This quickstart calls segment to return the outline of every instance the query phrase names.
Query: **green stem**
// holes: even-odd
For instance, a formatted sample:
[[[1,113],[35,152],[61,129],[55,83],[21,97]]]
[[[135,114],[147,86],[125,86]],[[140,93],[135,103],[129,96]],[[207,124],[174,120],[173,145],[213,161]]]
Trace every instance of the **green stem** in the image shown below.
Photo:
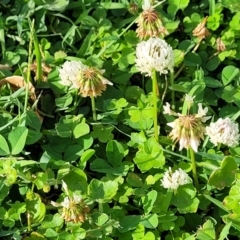
[[[197,173],[196,168],[195,155],[193,149],[190,147],[189,149],[191,162],[192,166],[192,170],[194,182],[197,189],[198,191],[199,189],[199,185]]]
[[[94,97],[91,97],[91,103],[92,107],[93,119],[95,122],[97,119],[96,112],[95,101]]]
[[[155,68],[152,72],[152,87],[153,97],[154,113],[154,136],[156,140],[157,142],[158,140],[158,115],[157,100],[158,100],[157,97],[157,80],[156,71]]]
[[[28,232],[31,232],[31,216],[29,212],[27,214],[27,220],[28,228],[27,226]]]
[[[99,212],[100,214],[103,213],[103,204],[100,200],[99,205]]]
[[[37,83],[41,83],[42,77],[42,65],[41,54],[39,46],[39,44],[35,29],[33,29],[33,39],[35,51],[36,59],[37,67],[37,71],[36,75]]]
[[[170,83],[172,90],[171,91],[172,105],[171,106],[174,111],[175,108],[175,91],[173,90],[174,80],[174,72],[172,71],[170,71]]]
[[[171,202],[173,191],[172,189],[168,189],[168,190],[165,197],[163,202],[161,208],[164,213],[167,213],[167,211]]]
[[[28,111],[27,110],[29,95],[29,90],[30,74],[30,68],[32,60],[32,46],[33,40],[34,36],[33,38],[34,26],[34,19],[31,23],[29,20],[30,30],[30,36],[28,52],[28,60],[27,75],[25,81],[26,79],[26,88],[25,95],[24,108],[24,112]]]

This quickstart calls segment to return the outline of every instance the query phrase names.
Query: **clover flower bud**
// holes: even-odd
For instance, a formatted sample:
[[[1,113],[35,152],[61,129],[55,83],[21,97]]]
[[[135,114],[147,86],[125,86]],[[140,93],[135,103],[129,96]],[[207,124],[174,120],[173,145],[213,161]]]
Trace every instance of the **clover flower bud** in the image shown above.
[[[142,40],[142,39],[146,39],[150,37],[157,37],[161,36],[163,37],[168,34],[168,32],[165,27],[164,27],[160,17],[157,11],[153,9],[152,2],[149,0],[144,0],[144,2],[142,6],[143,10],[136,22],[137,22],[138,27],[136,31],[138,37]]]

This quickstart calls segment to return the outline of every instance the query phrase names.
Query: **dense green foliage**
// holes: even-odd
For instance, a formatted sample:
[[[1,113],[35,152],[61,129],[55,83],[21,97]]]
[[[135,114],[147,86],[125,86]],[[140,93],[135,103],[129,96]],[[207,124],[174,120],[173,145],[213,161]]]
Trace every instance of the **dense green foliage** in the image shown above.
[[[0,130],[0,238],[20,240],[54,239],[65,240],[88,239],[152,240],[157,239],[194,240],[237,239],[240,234],[240,176],[239,172],[240,156],[240,145],[232,148],[223,145],[216,147],[211,143],[206,135],[195,154],[199,187],[193,181],[180,187],[172,193],[162,186],[161,181],[166,170],[182,168],[192,177],[192,165],[188,151],[178,149],[169,137],[170,127],[166,124],[173,121],[173,117],[163,114],[163,106],[167,102],[174,103],[176,112],[184,112],[184,97],[188,92],[194,97],[193,113],[197,113],[197,103],[203,103],[203,107],[208,107],[208,115],[214,117],[204,125],[221,118],[229,117],[239,124],[240,108],[240,5],[238,0],[224,0],[220,2],[212,0],[167,0],[156,7],[169,34],[164,38],[174,49],[175,59],[174,71],[175,75],[174,84],[170,82],[168,75],[157,75],[161,97],[158,101],[159,140],[154,139],[153,117],[154,111],[151,79],[140,74],[135,65],[135,49],[140,40],[136,34],[136,19],[142,11],[142,1],[130,2],[123,0],[117,2],[90,0],[1,0],[0,5]],[[104,76],[113,83],[96,99],[97,122],[93,119],[90,97],[83,98],[72,89],[62,85],[58,69],[66,60],[80,59],[84,64],[106,70]],[[62,216],[63,199],[74,196],[81,197],[80,221],[68,221]],[[206,26],[210,34],[200,41],[192,32],[208,15]],[[222,40],[226,48],[222,51],[217,48],[217,38]]]

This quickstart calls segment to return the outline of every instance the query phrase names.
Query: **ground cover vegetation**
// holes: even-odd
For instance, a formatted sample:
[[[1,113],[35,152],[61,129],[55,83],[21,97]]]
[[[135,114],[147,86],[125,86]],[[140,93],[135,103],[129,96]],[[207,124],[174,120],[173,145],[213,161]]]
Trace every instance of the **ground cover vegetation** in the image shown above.
[[[61,240],[91,239],[150,240],[159,239],[191,240],[240,239],[240,179],[239,166],[240,162],[239,129],[240,103],[240,5],[238,0],[193,0],[137,1],[57,0],[1,0],[0,8],[0,238],[20,240],[56,239]]]

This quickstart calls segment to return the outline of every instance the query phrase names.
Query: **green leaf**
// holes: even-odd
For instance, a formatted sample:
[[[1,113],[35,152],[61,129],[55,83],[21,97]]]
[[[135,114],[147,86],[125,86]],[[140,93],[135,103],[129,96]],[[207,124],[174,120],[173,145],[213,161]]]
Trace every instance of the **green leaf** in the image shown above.
[[[80,158],[80,157],[84,151],[84,150],[81,145],[75,145],[77,144],[73,145],[72,145],[67,148],[64,153],[64,160],[71,162],[76,160]]]
[[[63,96],[55,99],[56,106],[60,108],[65,108],[71,104],[73,100],[73,96],[72,98],[71,94],[67,94]]]
[[[43,229],[59,228],[64,225],[64,220],[60,214],[56,213],[55,215],[46,215],[42,223],[41,224],[40,228]]]
[[[87,187],[87,177],[84,171],[80,169],[76,168],[72,170],[67,174],[67,175],[63,177],[63,181],[67,184],[69,190],[73,192],[77,190],[85,192]],[[66,166],[63,170],[62,168],[64,175],[67,171],[68,173],[68,169]],[[59,174],[60,176],[60,173]]]
[[[178,66],[183,62],[184,58],[184,52],[180,50],[176,49],[174,49],[174,66]]]
[[[17,127],[9,133],[8,138],[11,148],[11,154],[16,155],[20,153],[23,149],[25,145],[27,136],[28,134],[28,129],[25,127],[21,127],[19,126]]]
[[[95,150],[93,149],[89,149],[85,151],[84,151],[82,155],[81,156],[79,165],[84,168],[81,169],[84,169],[88,160],[95,154]]]
[[[78,138],[85,135],[89,133],[90,131],[89,125],[85,123],[81,123],[79,124],[74,128],[73,133],[75,138]]]
[[[196,212],[198,208],[199,200],[195,197],[196,193],[196,189],[194,188],[192,184],[187,184],[185,185],[179,186],[176,193],[172,197],[172,204],[174,204],[178,209],[181,213],[183,213]]]
[[[211,77],[204,77],[204,79],[206,86],[213,88],[218,88],[223,86],[221,82]]]
[[[208,61],[207,62],[205,65],[205,68],[209,71],[213,71],[219,66],[220,62],[219,58],[216,56],[213,57]]]
[[[121,175],[125,176],[127,173],[129,169],[129,166],[124,164],[122,164],[118,166],[114,167],[105,160],[103,159],[97,158],[91,163],[90,168],[93,171],[104,173],[110,173],[114,175]]]
[[[38,5],[43,5],[45,9],[47,9],[51,11],[62,11],[66,8],[69,3],[69,0],[39,0],[37,1]]]
[[[229,231],[232,225],[232,222],[230,222],[226,224],[223,228],[219,236],[218,240],[223,240],[227,239],[227,237],[229,233]]]
[[[233,212],[233,213],[237,214],[238,218],[240,218],[240,211],[239,207],[240,197],[240,180],[237,180],[235,184],[235,185],[232,186],[229,192],[229,195],[224,198],[223,203],[224,207],[228,210],[232,210]]]
[[[156,214],[148,214],[150,215],[145,215],[141,221],[141,225],[142,223],[146,228],[155,229],[158,225],[159,221],[158,223],[158,215]]]
[[[196,239],[203,240],[215,240],[216,238],[215,233],[215,229],[213,223],[209,220],[208,220],[203,224],[204,225],[197,230],[197,235]]]
[[[28,126],[38,131],[39,130],[41,129],[41,124],[42,124],[39,117],[36,113],[37,112],[29,111],[31,110],[27,111],[26,118],[26,122],[27,126]]]
[[[153,190],[149,192],[148,191],[147,195],[142,197],[141,199],[143,203],[143,207],[145,214],[149,214],[152,210],[154,204],[157,198],[157,191],[155,190]]]
[[[200,66],[202,63],[201,57],[198,54],[190,52],[190,53],[187,54],[184,59],[184,64],[187,66]]]
[[[125,216],[120,223],[121,228],[118,230],[123,233],[135,229],[140,222],[141,220],[141,216],[131,215],[133,216]]]
[[[140,177],[135,173],[129,172],[127,177],[126,180],[129,185],[133,187],[141,187],[143,185],[143,181],[142,181],[141,177]]]
[[[57,123],[56,126],[56,130],[58,135],[63,138],[71,137],[73,132],[71,131],[73,131],[70,125],[65,123]]]
[[[117,167],[117,166],[121,165],[123,157],[124,157],[124,149],[122,145],[122,144],[115,140],[110,140],[112,141],[109,141],[106,147],[106,154],[109,162],[113,167]]]
[[[189,0],[169,0],[168,3],[169,4],[168,9],[167,8],[168,13],[175,15],[178,10],[181,9],[181,10],[185,9],[188,5],[189,4]]]
[[[222,71],[222,73],[221,78],[224,85],[225,86],[232,82],[235,78],[239,76],[239,69],[234,66],[228,65],[230,66],[226,66]]]
[[[229,9],[233,12],[239,12],[240,10],[240,4],[238,0],[221,0],[221,4],[225,7]]]
[[[139,146],[139,150],[133,160],[134,162],[140,170],[141,172],[145,172],[153,168],[160,168],[164,165],[165,161],[165,156],[164,158],[163,152],[160,145],[156,142],[155,138],[151,138]]]
[[[226,156],[222,161],[220,166],[221,167],[214,171],[213,171],[209,178],[209,184],[214,186],[219,189],[223,189],[226,186],[230,187],[232,183],[233,183],[235,179],[235,175],[238,168],[237,164],[235,162],[234,158],[231,156]]]
[[[93,138],[98,138],[99,141],[103,143],[107,143],[106,142],[113,139],[113,135],[112,132],[114,128],[115,127],[109,126],[105,126],[101,124],[97,124],[99,125],[94,125],[93,127],[93,131],[90,133]]]
[[[96,201],[101,202],[107,202],[111,200],[115,195],[116,194],[118,189],[118,185],[115,181],[111,181],[103,182],[96,179],[93,179],[90,183],[88,187],[88,193],[90,198]]]
[[[10,152],[7,141],[5,139],[1,134],[0,136],[0,156],[5,156],[10,154]]]
[[[48,181],[48,175],[46,173],[40,172],[38,174],[37,172],[36,180],[34,182],[36,185],[38,190],[43,188],[44,186]]]
[[[125,92],[125,97],[127,101],[134,103],[136,103],[139,98],[140,98],[141,94],[144,94],[144,90],[138,86],[131,86],[127,88]]]

